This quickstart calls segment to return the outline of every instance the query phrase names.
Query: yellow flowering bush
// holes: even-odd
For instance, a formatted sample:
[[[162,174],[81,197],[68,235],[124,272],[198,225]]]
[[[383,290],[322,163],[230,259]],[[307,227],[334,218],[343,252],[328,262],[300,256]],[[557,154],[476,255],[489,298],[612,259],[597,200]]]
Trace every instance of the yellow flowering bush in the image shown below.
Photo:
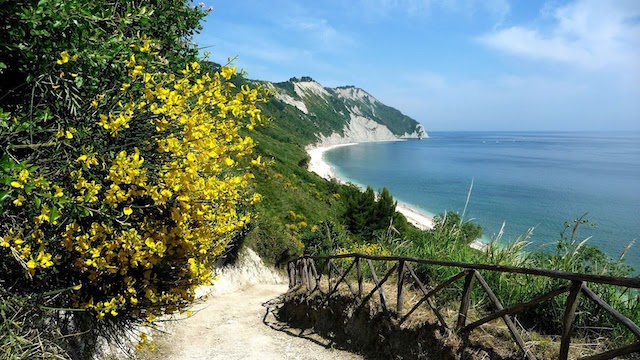
[[[158,316],[182,310],[192,303],[195,288],[211,281],[211,263],[225,251],[234,233],[250,222],[251,216],[247,209],[261,197],[250,191],[251,167],[261,162],[252,158],[253,140],[240,134],[241,127],[251,128],[262,121],[259,105],[269,94],[263,88],[235,84],[237,68],[227,65],[216,71],[205,71],[201,62],[191,61],[178,73],[164,72],[160,43],[141,37],[124,65],[128,79],[118,87],[89,99],[83,110],[87,120],[72,127],[52,129],[48,143],[59,150],[57,168],[33,165],[5,156],[5,191],[3,201],[9,200],[0,233],[0,257],[10,276],[18,276],[17,281],[40,287],[69,290],[66,303],[60,301],[58,306],[83,310],[100,319],[123,317],[151,323]],[[71,72],[76,55],[64,50],[54,62],[62,71]]]
[[[347,247],[343,247],[339,248],[336,252],[337,255],[349,254],[354,253],[359,253],[367,255],[380,256],[392,256],[391,252],[386,248],[379,244],[375,243],[365,243],[361,244],[353,243]]]

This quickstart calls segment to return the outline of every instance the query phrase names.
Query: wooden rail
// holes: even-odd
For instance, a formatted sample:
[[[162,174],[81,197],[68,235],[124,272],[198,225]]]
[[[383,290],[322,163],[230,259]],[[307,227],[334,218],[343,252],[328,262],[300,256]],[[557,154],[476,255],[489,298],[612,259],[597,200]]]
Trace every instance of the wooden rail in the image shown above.
[[[288,263],[289,285],[291,290],[303,288],[310,294],[317,291],[324,297],[322,304],[326,303],[332,295],[338,291],[339,285],[344,283],[359,305],[355,312],[360,311],[372,297],[378,294],[380,304],[385,315],[390,318],[394,316],[400,327],[425,301],[436,316],[441,327],[448,332],[467,333],[490,321],[500,318],[504,321],[515,342],[521,350],[525,358],[533,360],[535,356],[525,344],[512,318],[515,315],[562,294],[567,293],[567,298],[560,341],[559,360],[567,360],[574,322],[581,294],[605,311],[636,336],[632,344],[591,356],[581,358],[581,360],[604,360],[616,357],[640,352],[640,327],[622,314],[618,312],[587,287],[588,283],[602,284],[639,289],[640,285],[640,278],[624,278],[600,275],[582,274],[551,270],[523,268],[497,265],[475,264],[392,256],[376,256],[354,253],[324,257],[320,256],[305,256]],[[482,271],[540,276],[568,281],[566,284],[540,295],[528,301],[505,308],[480,273]],[[442,290],[463,278],[464,280],[456,325],[452,328],[434,303],[434,296]],[[411,264],[420,264],[459,268],[460,272],[430,289],[418,278]],[[496,311],[468,324],[468,312],[471,305],[473,282],[477,282],[486,294]],[[421,298],[405,313],[404,304],[405,286],[410,281],[423,293]],[[395,273],[396,277],[396,308],[393,316],[383,286]],[[390,261],[395,263],[380,280],[371,261]],[[363,259],[369,269],[374,288],[364,295]],[[339,259],[344,261],[353,260],[343,272],[334,262]],[[356,288],[349,281],[349,276],[355,267]],[[323,274],[327,282],[326,293],[321,285]],[[315,262],[321,263],[323,272],[319,272]],[[337,276],[337,280],[332,278],[332,274]]]

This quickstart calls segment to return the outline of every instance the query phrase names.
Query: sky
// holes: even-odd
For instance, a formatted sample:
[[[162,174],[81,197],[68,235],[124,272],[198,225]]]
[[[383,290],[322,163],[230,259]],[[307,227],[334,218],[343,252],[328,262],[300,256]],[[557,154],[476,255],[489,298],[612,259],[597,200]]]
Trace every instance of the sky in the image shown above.
[[[226,63],[229,57],[235,57],[234,64],[246,71],[249,78],[277,82],[308,75],[326,87],[352,85],[362,88],[382,102],[399,110],[422,123],[427,131],[525,131],[583,130],[594,131],[640,131],[640,0],[578,0],[572,1],[488,0],[210,0],[204,5],[214,7],[203,23],[203,30],[193,39],[215,62]]]

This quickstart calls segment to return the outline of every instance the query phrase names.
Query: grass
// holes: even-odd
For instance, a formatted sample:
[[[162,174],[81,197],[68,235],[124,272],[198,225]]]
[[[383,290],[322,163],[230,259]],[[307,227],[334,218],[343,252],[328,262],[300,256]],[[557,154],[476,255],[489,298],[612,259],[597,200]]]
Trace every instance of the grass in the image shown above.
[[[0,358],[9,360],[36,359],[69,359],[65,351],[59,344],[60,336],[54,327],[43,326],[42,322],[46,314],[40,307],[31,302],[28,298],[10,293],[4,287],[0,287]]]

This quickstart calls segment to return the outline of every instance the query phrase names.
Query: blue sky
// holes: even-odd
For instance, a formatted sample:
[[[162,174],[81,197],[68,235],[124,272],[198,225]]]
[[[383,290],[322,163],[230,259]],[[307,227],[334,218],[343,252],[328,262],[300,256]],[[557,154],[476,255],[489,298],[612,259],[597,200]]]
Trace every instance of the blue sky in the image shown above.
[[[364,89],[384,103],[394,107],[419,121],[429,130],[640,130],[640,0],[515,1],[503,0],[326,0],[320,1],[286,0],[219,0],[204,3],[213,7],[195,41],[210,52],[212,61],[224,63],[228,57],[237,57],[234,63],[247,71],[250,78],[279,82],[293,77],[310,76],[325,86],[355,85]]]

